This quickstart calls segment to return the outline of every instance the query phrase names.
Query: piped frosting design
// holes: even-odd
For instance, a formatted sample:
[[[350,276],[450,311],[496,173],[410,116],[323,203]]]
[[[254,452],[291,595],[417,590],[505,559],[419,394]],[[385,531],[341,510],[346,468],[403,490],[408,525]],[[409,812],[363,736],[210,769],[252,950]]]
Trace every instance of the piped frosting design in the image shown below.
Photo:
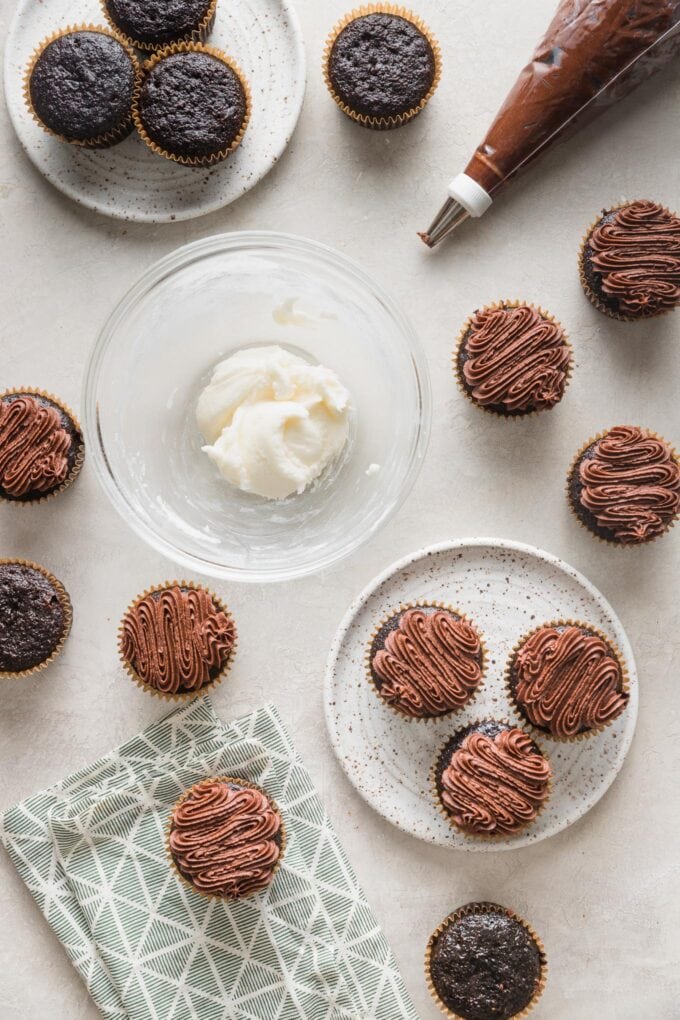
[[[0,402],[0,488],[11,497],[20,498],[34,492],[45,493],[52,491],[65,481],[69,470],[68,454],[71,448],[71,438],[63,427],[59,413],[56,408],[44,405],[29,395],[23,395]]]
[[[263,889],[270,884],[281,854],[282,829],[280,816],[265,793],[257,788],[231,783],[227,780],[213,779],[198,784],[175,806],[170,827],[169,846],[175,863],[183,877],[199,891],[207,895],[231,899],[238,899]]]

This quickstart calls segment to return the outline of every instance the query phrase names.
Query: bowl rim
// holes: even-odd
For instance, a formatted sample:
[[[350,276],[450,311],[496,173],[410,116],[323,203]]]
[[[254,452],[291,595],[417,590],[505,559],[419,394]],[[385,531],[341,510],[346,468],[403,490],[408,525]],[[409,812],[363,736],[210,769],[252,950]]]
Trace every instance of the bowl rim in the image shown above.
[[[152,548],[177,564],[205,575],[226,580],[256,583],[291,580],[325,570],[354,553],[384,526],[403,504],[412,489],[424,460],[429,440],[432,414],[431,384],[425,351],[410,320],[386,290],[352,258],[321,242],[295,234],[263,230],[249,230],[219,233],[183,245],[152,263],[121,297],[105,321],[90,351],[84,372],[81,401],[83,425],[90,458],[97,479],[113,506],[130,528]],[[118,484],[107,457],[99,418],[97,391],[104,358],[121,323],[138,302],[169,276],[203,258],[220,252],[265,250],[310,256],[346,273],[369,291],[381,303],[407,340],[416,389],[419,417],[408,458],[409,462],[396,498],[357,536],[313,560],[295,565],[284,565],[273,568],[228,566],[186,551],[168,539],[140,517]]]

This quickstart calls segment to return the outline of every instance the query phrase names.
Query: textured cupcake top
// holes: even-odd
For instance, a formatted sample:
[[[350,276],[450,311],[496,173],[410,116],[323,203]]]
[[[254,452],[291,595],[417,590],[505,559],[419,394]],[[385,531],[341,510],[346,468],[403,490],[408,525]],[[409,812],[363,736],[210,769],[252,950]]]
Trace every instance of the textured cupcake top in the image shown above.
[[[459,708],[466,703],[481,681],[482,648],[479,636],[470,624],[447,609],[426,606],[407,610],[392,617],[378,632],[372,646],[371,670],[374,682],[381,696],[403,715],[420,718],[438,716]]]
[[[597,525],[617,541],[626,544],[643,543],[663,534],[672,524],[680,512],[680,465],[668,443],[648,431],[637,426],[616,426],[595,442],[582,456],[577,466],[578,499],[582,507],[591,514]]]
[[[10,395],[0,400],[0,493],[11,498],[20,499],[34,494],[41,495],[52,491],[65,481],[73,462],[71,457],[73,438],[63,423],[63,413],[48,401],[28,394]]]
[[[170,851],[181,874],[199,891],[209,895],[232,899],[236,899],[265,888],[270,883],[281,852],[282,833],[280,816],[265,793],[260,789],[241,786],[224,780],[212,779],[198,784],[176,805],[172,816],[169,840]]]
[[[231,618],[217,608],[209,592],[175,586],[144,596],[127,611],[122,623],[121,653],[142,682],[163,693],[173,694],[199,690],[218,676],[230,656],[235,640],[235,627]]]
[[[680,304],[680,218],[656,203],[649,201],[636,201],[604,216],[589,236],[587,244],[593,269],[601,275],[600,287],[608,297],[615,300],[621,313],[633,317],[650,316],[674,308]]]
[[[130,120],[135,84],[135,66],[125,47],[111,35],[87,30],[76,30],[52,40],[41,52],[30,75],[29,89],[32,105],[40,120],[54,132],[74,141],[92,140],[122,126]]]
[[[508,414],[519,414],[553,407],[562,397],[567,383],[571,353],[562,327],[530,306],[485,308],[475,313],[460,346],[458,363],[464,386],[477,404]]]
[[[106,0],[106,8],[111,19],[124,34],[137,42],[152,45],[170,43],[188,36],[200,26],[210,7],[211,0]]]
[[[512,667],[511,683],[518,707],[534,725],[561,739],[567,738],[604,726],[622,713],[628,701],[628,695],[624,690],[622,669],[613,651],[599,635],[577,626],[542,627],[530,636],[516,653]]]
[[[58,591],[52,581],[39,570],[22,563],[0,563],[0,672],[20,672],[38,666],[49,658],[63,638],[67,622],[64,607]]]
[[[551,770],[549,763],[532,739],[524,731],[502,724],[486,723],[470,727],[453,737],[442,753],[439,764],[438,788],[442,805],[458,827],[471,834],[489,836],[512,835],[534,820],[549,793]]]
[[[342,28],[332,45],[328,65],[328,73],[334,92],[353,112],[370,117],[381,118],[395,117],[416,109],[432,88],[436,75],[436,60],[432,45],[424,33],[415,24],[403,17],[388,13],[372,13],[355,18]]]
[[[471,904],[462,915],[451,919],[433,940],[430,957],[430,975],[438,996],[449,1009],[466,1020],[509,1020],[528,1006],[539,988],[542,968],[541,952],[534,938],[521,922],[494,905]],[[479,912],[472,912],[477,905]]]
[[[151,141],[164,150],[175,155],[200,158],[210,156],[228,149],[236,139],[243,126],[247,111],[246,93],[238,74],[226,63],[210,53],[189,51],[164,56],[148,73],[142,87],[139,108],[141,122]]]

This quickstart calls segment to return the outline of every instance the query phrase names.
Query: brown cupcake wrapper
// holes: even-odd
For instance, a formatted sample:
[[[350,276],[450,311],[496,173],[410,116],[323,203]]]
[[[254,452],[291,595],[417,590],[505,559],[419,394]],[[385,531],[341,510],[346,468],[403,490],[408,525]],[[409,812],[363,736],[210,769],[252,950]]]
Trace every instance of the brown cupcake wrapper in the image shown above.
[[[34,569],[47,578],[56,590],[64,615],[64,625],[62,635],[58,643],[49,656],[37,665],[21,671],[0,671],[0,679],[16,679],[26,677],[41,671],[57,658],[62,650],[71,630],[73,618],[73,610],[69,595],[62,583],[49,571],[38,563],[17,557],[5,557],[0,559],[0,565],[9,564],[14,564]]]
[[[522,834],[535,825],[539,817],[552,797],[554,786],[554,776],[551,760],[528,727],[512,721],[505,717],[495,718],[487,716],[466,723],[450,734],[440,747],[434,759],[429,776],[430,786],[438,812],[443,818],[449,827],[468,839],[489,844],[495,844]],[[459,730],[479,726],[486,722],[490,722],[520,730],[532,739],[537,745],[544,759],[548,761],[550,768],[550,775],[545,798],[539,806],[533,819],[529,821],[512,833],[496,833],[490,834],[474,833],[458,825],[443,805],[438,789],[436,775],[439,762],[442,755],[450,740]]]
[[[446,929],[451,924],[472,914],[502,913],[521,924],[536,944],[540,957],[540,971],[533,997],[523,1010],[513,1015],[513,1020],[521,1020],[529,1015],[536,1005],[544,990],[548,974],[547,956],[543,942],[531,926],[525,920],[510,909],[488,901],[468,903],[449,914],[440,924],[430,937],[426,949],[424,965],[426,984],[435,1004],[449,1020],[465,1020],[460,1015],[452,1012],[440,998],[435,988],[431,973],[431,955],[435,941]]]
[[[663,532],[639,543],[624,542],[595,533],[585,522],[578,513],[572,501],[570,487],[572,477],[582,457],[589,448],[595,443],[606,437],[614,426],[611,426],[590,437],[580,448],[572,460],[566,476],[565,490],[569,509],[580,526],[586,530],[591,537],[608,546],[620,549],[637,549],[648,546],[662,538],[676,525],[680,515],[676,515]],[[680,464],[680,456],[674,447],[661,435],[650,429],[641,427],[649,437],[653,438],[664,444],[669,450],[674,460]]]
[[[371,4],[359,7],[346,14],[331,30],[324,49],[322,70],[325,83],[332,98],[341,111],[347,116],[364,127],[374,130],[391,130],[406,124],[422,111],[435,93],[441,79],[441,69],[442,65],[440,45],[422,19],[406,8],[390,4]],[[416,107],[396,116],[384,117],[375,117],[359,113],[343,102],[334,89],[330,78],[329,63],[332,48],[340,32],[356,19],[371,14],[389,14],[401,17],[415,26],[427,39],[432,49],[435,63],[435,72],[432,84],[427,94]]]
[[[458,334],[452,356],[452,363],[454,374],[458,388],[464,397],[475,407],[480,410],[506,421],[520,422],[555,409],[563,399],[572,376],[574,364],[574,350],[567,333],[562,324],[555,317],[540,306],[520,299],[508,300],[493,302],[482,307],[469,315]],[[562,330],[564,343],[569,348],[570,356],[565,378],[564,392],[558,403],[549,408],[535,408],[529,411],[514,414],[510,412],[500,411],[493,407],[485,406],[475,401],[466,386],[460,370],[459,361],[460,352],[467,333],[471,327],[474,316],[478,312],[503,308],[516,308],[521,306],[530,308]]]
[[[129,135],[133,125],[133,109],[138,99],[142,82],[142,70],[133,48],[120,33],[104,26],[86,23],[75,25],[70,25],[55,31],[38,45],[32,55],[24,75],[23,94],[26,105],[35,122],[51,136],[69,144],[95,149],[106,148],[116,144]],[[124,47],[133,64],[135,76],[135,83],[129,115],[120,126],[108,132],[85,140],[69,138],[54,131],[44,123],[38,115],[33,105],[30,93],[30,81],[36,62],[46,47],[58,39],[74,32],[93,32],[105,35],[115,39]]]
[[[238,630],[233,616],[229,609],[213,591],[205,586],[183,580],[166,580],[165,582],[149,588],[136,597],[128,606],[124,613],[118,628],[118,649],[120,660],[131,679],[143,690],[167,702],[178,702],[187,701],[213,690],[220,685],[231,669],[238,645]],[[123,640],[123,624],[126,617],[145,597],[175,586],[198,591],[207,591],[219,612],[224,613],[234,626],[234,642],[227,658],[218,676],[195,690],[173,693],[161,691],[141,679],[130,662],[124,657],[122,648]]]
[[[477,625],[463,612],[450,604],[437,600],[420,599],[406,603],[402,603],[384,616],[374,628],[367,644],[364,657],[365,674],[368,681],[381,703],[390,710],[403,721],[428,724],[432,724],[456,715],[470,704],[484,685],[488,659],[488,651],[483,637]],[[451,612],[470,625],[475,631],[479,639],[481,647],[482,659],[480,667],[482,676],[479,683],[464,704],[443,714],[435,716],[410,716],[401,712],[381,695],[372,676],[371,665],[371,648],[378,633],[385,624],[396,615],[411,609],[418,608],[437,608]]]
[[[248,82],[236,61],[220,50],[199,42],[182,43],[172,44],[155,51],[143,65],[143,71],[146,75],[161,61],[167,57],[181,53],[197,52],[209,55],[227,65],[238,77],[244,90],[246,105],[245,117],[237,136],[227,148],[206,156],[186,156],[172,153],[158,145],[150,138],[142,122],[140,111],[139,93],[133,106],[132,115],[135,127],[140,137],[149,148],[156,154],[184,166],[193,167],[207,167],[212,166],[228,158],[241,144],[250,119],[252,108],[252,98]]]
[[[175,803],[171,811],[165,827],[165,849],[166,855],[175,873],[181,882],[193,892],[209,900],[223,902],[236,902],[263,894],[273,883],[282,863],[287,847],[287,832],[283,814],[277,803],[264,788],[256,784],[240,778],[223,776],[209,776],[195,783],[182,794]],[[172,829],[172,822],[175,810],[192,792],[195,788],[208,780],[216,781],[238,785],[247,789],[253,789],[265,794],[272,808],[279,817],[281,823],[279,832],[281,837],[279,857],[274,866],[269,883],[266,887],[251,892],[243,896],[231,898],[205,892],[199,889],[188,880],[178,867],[170,847],[170,837]]]
[[[604,731],[621,716],[623,712],[608,722],[585,732],[568,737],[560,737],[538,727],[527,718],[518,705],[511,686],[511,673],[517,653],[526,641],[535,633],[545,628],[574,626],[586,630],[599,637],[611,651],[621,669],[622,685],[622,693],[630,696],[630,681],[626,661],[617,644],[601,630],[593,625],[579,620],[563,619],[543,623],[524,634],[514,645],[508,657],[505,670],[504,681],[509,702],[522,721],[522,726],[531,736],[551,740],[559,744],[577,743],[588,739]]]
[[[107,0],[100,0],[104,17],[113,30],[130,46],[145,53],[152,53],[163,49],[168,45],[183,43],[197,42],[201,43],[205,41],[211,32],[215,21],[217,6],[217,0],[211,0],[206,13],[197,26],[183,36],[179,36],[170,43],[163,43],[157,44],[145,42],[134,38],[123,31],[115,22],[108,8]]]
[[[585,295],[596,308],[610,318],[621,322],[632,323],[648,322],[653,319],[658,318],[675,310],[670,308],[648,316],[632,316],[617,312],[605,305],[591,288],[584,271],[585,248],[593,231],[600,222],[603,216],[628,206],[639,200],[634,199],[627,201],[621,201],[602,210],[601,214],[593,220],[582,237],[579,248],[578,264],[580,281]],[[670,210],[666,207],[662,207],[664,211],[670,214]]]
[[[0,393],[0,402],[7,396],[23,394],[43,397],[61,409],[71,420],[81,435],[81,439],[74,463],[66,478],[59,486],[39,497],[28,500],[20,498],[9,499],[0,492],[0,501],[15,506],[31,507],[43,503],[66,490],[73,482],[79,474],[85,460],[85,444],[83,431],[78,419],[69,406],[49,392],[34,388],[26,387],[14,387]]]

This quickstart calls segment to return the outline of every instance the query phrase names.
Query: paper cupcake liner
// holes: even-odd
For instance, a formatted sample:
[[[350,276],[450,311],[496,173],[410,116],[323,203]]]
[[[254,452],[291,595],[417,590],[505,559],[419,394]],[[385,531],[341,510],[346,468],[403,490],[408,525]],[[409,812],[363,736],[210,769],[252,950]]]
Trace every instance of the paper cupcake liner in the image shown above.
[[[538,631],[547,628],[573,626],[587,631],[601,638],[621,668],[622,692],[630,697],[630,681],[626,661],[616,643],[597,627],[579,620],[564,619],[543,623],[523,635],[514,645],[507,660],[504,681],[509,702],[521,720],[524,728],[531,736],[551,740],[557,743],[578,743],[604,731],[621,716],[626,709],[608,722],[584,732],[568,737],[559,737],[537,726],[526,716],[517,702],[512,687],[511,676],[517,653],[527,640]]]
[[[118,650],[120,659],[127,673],[141,689],[165,701],[172,702],[188,701],[206,692],[214,690],[225,679],[231,668],[238,647],[238,631],[232,614],[229,609],[213,591],[205,586],[183,580],[166,580],[165,582],[147,589],[135,598],[128,606],[121,620],[118,630]],[[205,591],[209,594],[218,611],[223,613],[234,624],[234,642],[226,660],[218,676],[194,690],[173,693],[161,691],[141,679],[130,662],[123,655],[123,624],[126,617],[144,598],[172,587]]]
[[[49,571],[41,565],[35,562],[16,557],[0,558],[0,565],[7,564],[13,564],[31,568],[39,572],[50,581],[57,593],[64,615],[63,633],[59,641],[48,657],[36,665],[27,669],[18,671],[0,671],[0,679],[12,679],[30,676],[46,668],[60,653],[69,635],[72,626],[73,612],[71,601],[67,591],[60,581]]]
[[[204,16],[195,28],[185,34],[174,39],[173,43],[205,42],[214,27],[217,7],[217,0],[210,0],[210,4]],[[168,43],[157,44],[140,41],[127,34],[117,25],[108,8],[107,0],[101,0],[101,5],[104,17],[113,30],[130,46],[146,53],[151,53],[163,49]]]
[[[535,1007],[545,988],[548,972],[547,958],[544,944],[533,929],[525,920],[510,909],[494,903],[485,901],[468,903],[447,916],[433,933],[428,942],[425,955],[425,978],[428,989],[436,1005],[449,1020],[464,1020],[464,1018],[450,1010],[439,996],[433,982],[431,972],[431,955],[436,939],[453,923],[472,914],[502,913],[521,924],[537,946],[540,958],[540,971],[533,997],[523,1010],[513,1015],[512,1020],[521,1020],[529,1015]]]
[[[408,603],[402,603],[384,616],[374,628],[367,644],[364,657],[364,663],[366,678],[382,704],[389,709],[403,721],[428,724],[437,722],[450,716],[454,716],[465,708],[473,701],[484,684],[488,658],[488,653],[484,639],[478,627],[465,613],[451,605],[438,600],[419,599]],[[440,715],[423,717],[415,716],[409,716],[401,712],[382,696],[372,676],[371,663],[372,659],[371,652],[373,643],[381,628],[395,616],[408,610],[419,608],[433,608],[442,609],[454,614],[473,628],[479,639],[481,647],[481,679],[477,686],[470,694],[468,699],[458,708],[454,708]]]
[[[594,219],[587,229],[580,242],[578,264],[580,281],[585,295],[598,310],[611,318],[621,322],[632,323],[647,322],[652,319],[658,318],[673,311],[673,308],[664,309],[651,315],[643,316],[630,316],[613,310],[603,303],[588,281],[585,272],[585,249],[592,233],[604,216],[630,205],[639,200],[635,199],[627,201],[622,201],[602,210],[601,214]],[[670,214],[670,209],[663,207],[664,211]]]
[[[175,803],[166,824],[165,831],[165,849],[166,855],[176,875],[185,886],[193,892],[210,900],[222,902],[238,902],[264,893],[273,883],[282,863],[287,847],[287,833],[283,813],[276,802],[267,791],[257,784],[239,778],[222,776],[210,776],[195,783],[182,794]],[[255,890],[240,897],[226,897],[202,891],[190,882],[181,871],[176,862],[170,846],[170,837],[172,829],[172,821],[176,809],[192,792],[195,788],[207,781],[216,781],[240,786],[247,789],[253,789],[264,794],[280,820],[280,851],[278,859],[274,865],[269,883],[265,888]]]
[[[364,127],[375,130],[391,130],[399,127],[411,120],[422,111],[435,93],[441,78],[441,51],[438,42],[422,19],[404,7],[388,4],[372,4],[359,7],[346,14],[333,28],[326,42],[323,55],[323,77],[329,92],[335,103],[344,114]],[[343,102],[334,90],[329,71],[329,62],[332,48],[339,34],[350,22],[371,14],[388,14],[398,16],[414,25],[427,39],[432,49],[435,65],[434,79],[428,92],[418,105],[399,115],[386,117],[375,117],[359,113]]]
[[[429,776],[430,786],[438,812],[450,827],[468,839],[492,844],[496,844],[505,839],[510,839],[532,827],[536,823],[552,796],[554,788],[554,776],[551,760],[540,745],[528,726],[515,723],[504,717],[494,718],[488,716],[464,724],[447,737],[446,741],[441,745],[434,759]],[[507,726],[521,731],[531,738],[550,767],[550,776],[547,787],[546,796],[537,809],[534,817],[512,833],[503,832],[489,834],[479,833],[474,833],[458,825],[444,806],[440,796],[437,781],[437,770],[442,756],[451,739],[461,730],[480,726],[485,723],[494,723]]]
[[[661,533],[639,543],[625,542],[596,532],[586,522],[578,511],[572,499],[571,488],[572,479],[582,457],[591,446],[608,435],[615,425],[601,431],[586,441],[580,448],[572,460],[567,474],[565,488],[568,506],[575,519],[588,533],[592,537],[610,547],[621,549],[637,549],[648,546],[662,538],[675,526],[680,516],[677,514]],[[641,427],[646,435],[664,444],[670,452],[672,457],[676,462],[680,462],[680,456],[676,450],[664,437],[650,429]],[[591,513],[584,508],[584,512],[590,516],[595,517]],[[609,530],[602,527],[602,531]]]
[[[73,482],[79,474],[85,459],[85,442],[82,428],[78,419],[71,409],[62,401],[49,392],[34,388],[26,387],[16,387],[0,392],[0,401],[7,396],[16,395],[26,395],[42,397],[57,406],[69,417],[80,434],[81,438],[74,463],[65,480],[56,488],[38,497],[29,499],[17,498],[9,499],[0,492],[0,501],[15,506],[31,507],[44,502],[66,490]]]
[[[107,148],[118,143],[128,136],[133,127],[133,109],[138,99],[142,82],[142,72],[135,52],[123,36],[107,27],[91,24],[79,24],[68,26],[54,32],[40,43],[33,52],[24,76],[23,94],[26,105],[35,122],[50,135],[66,143],[94,149]],[[71,139],[54,131],[43,122],[34,108],[30,93],[30,81],[36,62],[47,46],[65,35],[81,31],[98,33],[116,39],[125,49],[132,62],[135,75],[135,82],[129,115],[120,126],[110,131],[89,139]]]
[[[520,299],[512,299],[488,304],[477,310],[468,317],[459,332],[452,356],[452,363],[454,374],[458,388],[465,398],[476,408],[503,420],[522,421],[553,410],[561,403],[571,380],[574,364],[574,351],[566,331],[562,325],[555,317],[540,306]],[[549,408],[535,408],[530,411],[515,413],[499,410],[495,407],[484,406],[475,401],[467,387],[460,368],[459,361],[460,352],[468,331],[472,325],[474,315],[480,312],[502,308],[516,308],[521,306],[527,307],[538,312],[540,316],[554,324],[562,331],[564,344],[568,347],[570,354],[569,363],[567,367],[563,394],[558,403]]]
[[[138,134],[148,147],[156,154],[179,164],[190,167],[208,167],[227,159],[241,144],[251,116],[252,102],[249,84],[235,61],[220,50],[202,43],[192,42],[188,43],[176,43],[155,51],[142,67],[146,75],[162,60],[172,55],[192,52],[205,53],[227,65],[238,77],[244,90],[246,105],[244,120],[236,137],[227,148],[205,156],[186,156],[172,153],[158,145],[150,138],[142,122],[140,111],[139,93],[133,106],[132,116]]]

